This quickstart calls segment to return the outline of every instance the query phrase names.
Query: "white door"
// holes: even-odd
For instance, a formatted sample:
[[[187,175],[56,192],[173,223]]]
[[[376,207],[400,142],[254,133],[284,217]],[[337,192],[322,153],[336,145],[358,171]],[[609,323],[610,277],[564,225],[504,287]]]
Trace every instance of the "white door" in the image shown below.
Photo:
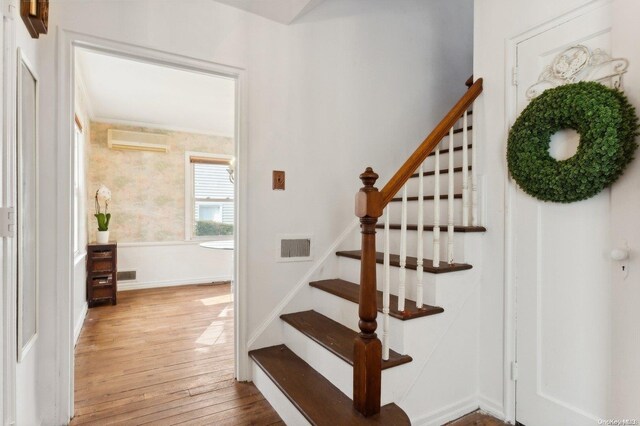
[[[568,204],[542,202],[517,189],[513,205],[513,217],[516,295],[518,380],[516,386],[516,420],[527,426],[572,425],[595,425],[599,419],[607,419],[610,379],[611,263],[609,259],[611,202],[609,189],[586,201]],[[519,43],[517,47],[518,84],[517,91],[517,114],[529,103],[525,93],[556,55],[571,46],[578,44],[611,52],[611,7],[607,5],[566,22],[561,22],[551,29]],[[571,144],[572,135],[558,134],[552,140],[552,150],[561,151]]]

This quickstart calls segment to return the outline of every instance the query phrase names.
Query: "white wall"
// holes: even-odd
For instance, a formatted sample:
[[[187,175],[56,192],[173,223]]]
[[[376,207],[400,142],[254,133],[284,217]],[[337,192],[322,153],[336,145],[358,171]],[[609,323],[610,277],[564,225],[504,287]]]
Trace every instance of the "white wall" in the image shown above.
[[[514,402],[509,400],[505,384],[510,387],[507,364],[510,359],[503,357],[505,346],[505,303],[505,257],[509,254],[505,249],[505,195],[508,173],[505,162],[507,133],[510,123],[506,123],[506,87],[511,84],[511,76],[506,71],[505,45],[508,40],[560,15],[591,2],[587,0],[567,0],[560,2],[551,0],[527,1],[482,0],[475,2],[474,31],[474,75],[484,78],[484,91],[479,108],[483,117],[475,122],[479,163],[485,178],[483,197],[487,208],[485,224],[489,231],[486,235],[483,265],[484,274],[479,300],[480,306],[492,308],[480,310],[479,326],[480,330],[480,396],[484,406],[499,415],[505,412],[512,420]],[[640,205],[640,194],[637,190],[638,173],[637,160],[629,166],[627,173],[614,187],[612,192],[626,198],[629,208],[626,216],[612,219],[628,225],[621,230],[634,251],[631,267],[631,274],[624,284],[614,282],[614,296],[617,300],[614,306],[614,387],[620,394],[614,397],[619,407],[614,412],[631,419],[633,409],[638,410],[637,396],[640,391],[640,369],[634,356],[640,348],[637,328],[630,325],[638,323],[638,305],[640,298],[638,287],[630,284],[640,282],[640,259],[637,253],[640,246],[640,235],[631,212],[637,212]],[[635,45],[640,29],[632,24],[640,6],[633,1],[614,0],[614,34],[618,32],[618,38],[614,40],[614,54],[631,58],[629,74],[625,75],[625,91],[638,106],[637,88],[640,84],[640,75],[636,70],[640,60]],[[613,240],[621,240],[623,235],[616,235]]]
[[[281,233],[310,233],[315,235],[316,253],[323,253],[354,218],[353,197],[362,185],[358,177],[368,165],[381,175],[377,185],[382,187],[465,90],[464,82],[471,73],[471,16],[464,17],[464,6],[471,8],[469,1],[367,1],[339,0],[325,2],[293,24],[288,34],[290,53],[286,63],[281,63],[267,51],[259,52],[259,56],[272,71],[288,70],[288,78],[274,87],[282,98],[260,97],[254,100],[262,111],[274,107],[287,111],[283,128],[278,126],[265,133],[266,139],[250,140],[251,202],[270,207],[259,217],[252,218],[249,232],[252,243],[249,248],[252,293],[257,292],[249,301],[249,330],[255,330],[308,268],[307,264],[278,264],[273,262],[273,243],[275,235]],[[268,187],[272,168],[287,171],[287,191],[271,192]]]
[[[212,249],[200,247],[198,243],[188,242],[171,242],[167,243],[122,243],[118,245],[118,271],[136,271],[137,275],[135,280],[118,281],[118,291],[178,285],[208,283],[222,281],[230,281],[233,277],[233,251]]]
[[[43,51],[40,59],[43,63],[42,118],[41,205],[56,206],[56,198],[65,201],[68,170],[57,168],[56,156],[70,141],[56,139],[57,88],[62,88],[56,68],[56,31],[62,29],[244,68],[248,77],[248,194],[249,204],[246,233],[248,242],[247,331],[255,330],[310,266],[305,263],[274,263],[274,237],[280,233],[313,233],[318,254],[323,252],[353,219],[353,197],[360,185],[357,175],[369,164],[380,172],[382,185],[465,89],[464,83],[471,70],[468,22],[460,19],[460,8],[470,7],[468,0],[405,0],[401,2],[342,0],[329,0],[289,27],[207,0],[184,1],[179,8],[170,0],[143,0],[128,2],[67,0],[51,3],[50,34],[38,42]],[[65,271],[44,278],[41,289],[43,333],[40,343],[48,350],[41,356],[39,366],[41,412],[47,423],[60,422],[66,409],[64,378],[56,380],[57,365],[53,350],[67,327],[55,320],[60,295],[64,294]],[[58,241],[69,233],[62,225],[64,218],[56,218],[58,227],[45,227],[41,240],[41,254],[55,253]],[[287,171],[287,191],[273,193],[270,182],[274,168]],[[42,270],[56,271],[55,257],[43,256]]]

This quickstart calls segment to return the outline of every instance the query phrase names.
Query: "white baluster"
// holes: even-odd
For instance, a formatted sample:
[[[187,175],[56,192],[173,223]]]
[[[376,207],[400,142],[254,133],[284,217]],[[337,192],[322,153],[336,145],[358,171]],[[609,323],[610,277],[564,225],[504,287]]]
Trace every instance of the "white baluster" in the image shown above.
[[[472,171],[471,175],[472,209],[472,226],[478,226],[479,224],[478,212],[477,187],[477,177],[476,173],[477,159],[477,155],[478,147],[475,129],[474,125],[472,129],[473,135],[473,143],[474,145],[472,150],[472,165],[471,163]],[[474,117],[478,116],[477,115],[477,111],[474,111]]]
[[[448,233],[447,260],[449,264],[453,264],[454,254],[454,131],[452,126],[449,133],[449,151],[448,174],[448,225],[447,229]]]
[[[389,360],[389,316],[390,294],[390,224],[389,226],[390,218],[390,206],[387,206],[385,215],[384,230],[384,250],[383,265],[384,269],[383,286],[383,336],[383,360]]]
[[[404,311],[405,305],[406,268],[406,261],[407,253],[406,255],[407,235],[407,187],[405,183],[402,192],[402,205],[401,222],[400,255],[399,264],[400,268],[399,273],[398,302],[398,311]]]
[[[417,266],[416,270],[417,274],[416,303],[417,308],[421,308],[423,304],[423,282],[424,268],[423,261],[424,251],[423,242],[424,220],[424,180],[423,182],[424,167],[422,163],[419,169],[418,198],[418,209],[417,232]]]
[[[433,267],[438,267],[440,262],[440,185],[440,153],[439,155],[440,142],[435,149],[434,174],[434,205],[433,249]]]
[[[469,197],[469,177],[468,170],[469,166],[468,159],[468,133],[467,129],[468,125],[468,115],[466,109],[463,116],[463,138],[462,155],[463,159],[462,164],[462,181],[463,189],[462,187],[463,203],[463,226],[469,226],[469,221],[470,206]]]

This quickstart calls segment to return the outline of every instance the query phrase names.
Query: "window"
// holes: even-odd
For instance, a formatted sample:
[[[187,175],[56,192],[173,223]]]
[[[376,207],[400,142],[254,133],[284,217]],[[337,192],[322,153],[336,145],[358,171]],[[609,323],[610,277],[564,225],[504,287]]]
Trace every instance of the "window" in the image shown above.
[[[187,172],[189,179],[187,183],[189,197],[187,209],[190,217],[187,226],[188,237],[195,239],[232,239],[234,232],[234,186],[230,178],[230,158],[215,156],[208,154],[198,154],[190,153],[188,157]]]
[[[84,191],[83,187],[84,161],[84,138],[81,124],[77,116],[75,118],[74,145],[73,149],[74,159],[74,216],[73,245],[74,253],[79,254],[84,247],[81,243],[84,230],[82,224],[85,219],[84,214]]]
[[[201,202],[198,206],[198,211],[196,214],[199,220],[204,220],[211,221],[222,222],[222,205],[219,203],[211,203]]]

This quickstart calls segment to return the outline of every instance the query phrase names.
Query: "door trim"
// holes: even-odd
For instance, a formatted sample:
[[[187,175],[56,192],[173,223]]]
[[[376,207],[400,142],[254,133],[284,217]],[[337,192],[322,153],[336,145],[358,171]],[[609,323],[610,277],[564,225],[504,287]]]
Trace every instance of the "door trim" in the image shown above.
[[[234,258],[235,283],[234,287],[235,369],[236,378],[241,381],[249,380],[251,374],[246,342],[247,272],[247,234],[247,203],[248,175],[247,171],[248,151],[248,78],[245,69],[162,51],[148,47],[128,44],[59,28],[57,28],[58,50],[57,82],[58,114],[56,118],[58,137],[58,148],[56,162],[60,182],[57,186],[56,207],[57,214],[56,237],[57,253],[64,253],[56,259],[57,313],[57,333],[56,357],[58,372],[55,385],[56,401],[56,422],[65,425],[74,414],[74,363],[73,278],[73,249],[70,235],[73,228],[72,196],[73,174],[72,154],[74,77],[74,48],[85,48],[103,53],[185,70],[233,78],[236,82],[235,150],[236,164],[236,199],[235,220],[237,230],[234,236],[236,251]]]
[[[505,212],[504,219],[505,223],[504,252],[505,261],[504,265],[504,298],[505,302],[504,311],[504,355],[503,376],[505,417],[508,422],[516,423],[516,381],[511,379],[511,365],[517,361],[517,320],[515,262],[514,249],[517,236],[513,227],[515,193],[517,186],[511,178],[507,176],[505,188]],[[517,66],[518,45],[527,40],[598,9],[612,4],[614,0],[594,0],[562,14],[557,17],[534,26],[523,32],[505,41],[505,135],[508,135],[509,130],[517,118],[517,86],[511,83],[512,70]],[[506,156],[503,160],[507,171]]]
[[[16,205],[16,196],[15,175],[17,158],[15,149],[16,135],[16,123],[17,51],[15,32],[15,4],[7,0],[0,2],[0,40],[2,49],[0,60],[2,80],[0,90],[3,95],[0,110],[2,115],[1,130],[2,162],[0,166],[1,174],[0,203],[5,207],[12,207]],[[17,287],[16,238],[3,238],[0,244],[3,266],[0,281],[3,285],[0,294],[1,305],[0,310],[2,327],[0,334],[2,340],[0,358],[2,365],[2,387],[0,391],[0,421],[8,425],[15,424],[17,405],[16,395],[17,355]]]

